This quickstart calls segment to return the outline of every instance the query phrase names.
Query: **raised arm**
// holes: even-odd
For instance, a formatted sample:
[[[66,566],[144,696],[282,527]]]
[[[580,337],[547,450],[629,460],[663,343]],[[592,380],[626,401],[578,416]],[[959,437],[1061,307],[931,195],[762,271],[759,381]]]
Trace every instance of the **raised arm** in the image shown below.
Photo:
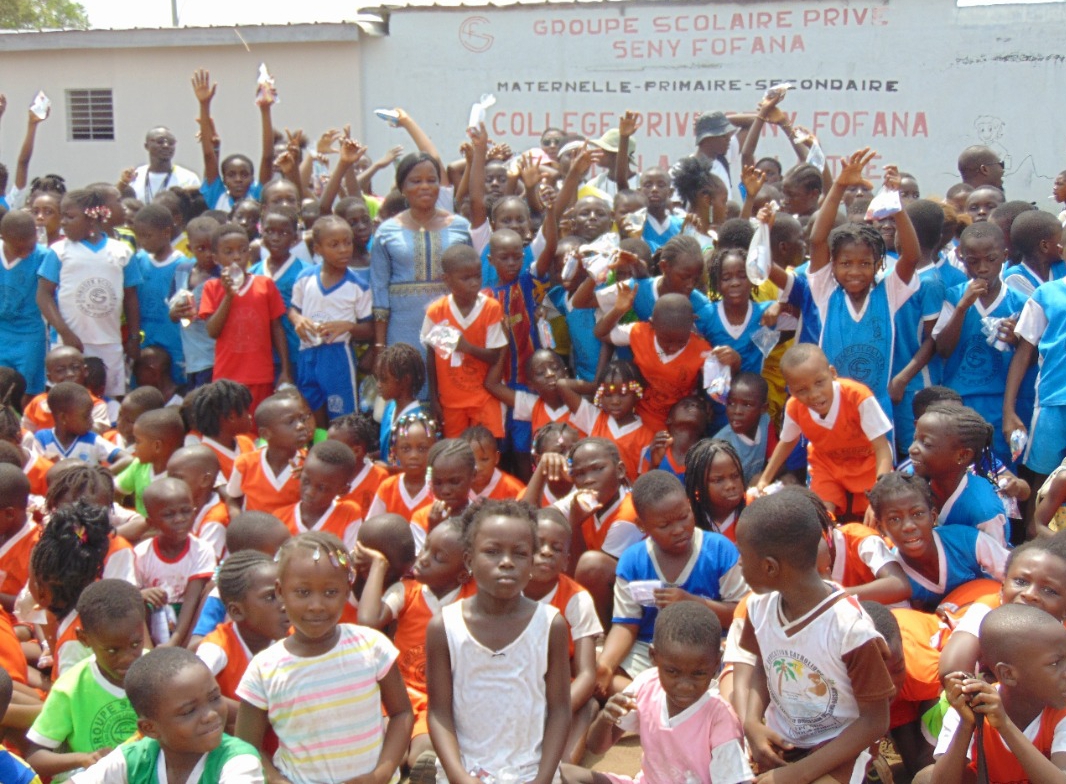
[[[261,138],[261,156],[259,168],[259,182],[264,185],[272,179],[273,175],[274,151],[274,133],[272,121],[272,106],[277,100],[276,92],[272,89],[268,91],[261,91],[257,93],[256,103],[260,112]]]
[[[28,120],[26,132],[16,165],[15,184],[16,189],[21,190],[25,188],[28,182],[28,174],[30,161],[33,153],[37,126],[50,116],[50,106],[43,119],[39,117],[31,111],[28,112]]]
[[[488,145],[488,134],[483,122],[477,130],[472,128],[467,131],[471,141],[472,150],[471,165],[464,170],[464,177],[467,181],[471,200],[471,227],[476,228],[482,226],[488,218],[485,203],[486,189],[485,174]]]
[[[211,83],[209,72],[204,69],[199,69],[193,73],[191,81],[193,90],[198,102],[199,108],[198,122],[200,127],[200,137],[201,147],[204,164],[204,183],[214,183],[219,177],[219,158],[214,144],[215,128],[210,113],[210,105],[217,89],[217,84]]]
[[[340,139],[340,149],[337,164],[331,174],[320,200],[320,208],[323,215],[331,212],[333,204],[340,190],[342,180],[355,164],[365,153],[367,148],[357,141],[350,138],[349,129],[346,125],[344,136]],[[362,196],[358,190],[352,196]]]
[[[854,153],[843,162],[841,171],[825,198],[817,213],[811,235],[811,257],[808,275],[826,266],[830,260],[828,238],[834,224],[837,212],[846,188],[851,185],[872,186],[863,176],[863,171],[876,154],[867,147]]]
[[[629,158],[629,139],[635,133],[639,119],[639,115],[631,110],[627,110],[620,119],[619,126],[620,138],[616,156],[615,169],[612,176],[620,190],[628,188],[630,175]]]
[[[407,112],[398,106],[394,109],[398,113],[397,125],[406,131],[419,150],[432,156],[440,162],[442,171],[441,180],[441,185],[448,186],[450,183],[439,152],[430,138]]]

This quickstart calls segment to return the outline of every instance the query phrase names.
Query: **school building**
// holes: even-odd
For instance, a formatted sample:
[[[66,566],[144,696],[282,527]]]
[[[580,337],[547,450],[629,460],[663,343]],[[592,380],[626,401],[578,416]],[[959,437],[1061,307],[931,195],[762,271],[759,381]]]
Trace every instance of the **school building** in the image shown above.
[[[212,109],[225,154],[238,151],[259,159],[258,113],[253,103],[258,65],[264,61],[276,80],[281,102],[273,111],[276,129],[302,128],[313,141],[323,130],[347,125],[376,155],[408,138],[374,117],[374,108],[402,106],[429,132],[445,157],[457,155],[472,103],[488,93],[497,99],[486,115],[490,136],[519,150],[532,146],[547,125],[597,137],[627,108],[641,112],[643,125],[636,138],[640,165],[676,158],[692,149],[692,119],[706,109],[750,111],[770,84],[787,81],[796,86],[782,107],[818,136],[831,161],[867,144],[878,150],[881,159],[919,174],[924,193],[941,192],[958,178],[953,166],[958,151],[970,144],[984,143],[999,151],[1007,165],[1009,196],[1046,201],[1051,182],[1066,163],[1059,141],[1066,133],[1056,99],[1066,91],[1066,3],[981,0],[782,0],[718,3],[641,0],[588,0],[584,2],[404,0],[373,8],[352,6],[352,22],[195,28],[0,33],[0,90],[8,97],[8,111],[0,123],[0,159],[12,169],[25,128],[25,108],[39,89],[52,99],[52,117],[39,128],[31,175],[58,171],[74,184],[115,179],[123,168],[145,162],[143,136],[150,127],[168,125],[178,136],[177,163],[199,172],[195,99],[188,81],[195,68],[208,68],[219,87]],[[759,151],[790,160],[789,148],[770,130]]]

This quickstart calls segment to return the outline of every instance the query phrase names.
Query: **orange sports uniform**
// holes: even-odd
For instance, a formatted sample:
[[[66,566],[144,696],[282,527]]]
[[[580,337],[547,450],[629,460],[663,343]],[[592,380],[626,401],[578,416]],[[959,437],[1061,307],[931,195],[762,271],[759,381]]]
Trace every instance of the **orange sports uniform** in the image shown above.
[[[129,541],[115,533],[110,534],[109,547],[104,560],[102,578],[115,579],[122,579],[134,585],[138,584],[135,572],[133,548]]]
[[[586,589],[573,579],[564,574],[560,574],[555,592],[549,604],[557,609],[567,624],[569,652],[569,657],[573,658],[575,646],[571,630],[571,625],[565,614],[569,603],[574,596],[580,593],[587,593]]]
[[[991,579],[976,579],[960,585],[943,598],[936,609],[936,615],[945,622],[950,630],[954,630],[973,604],[983,604],[994,610],[1001,605],[1001,583]]]
[[[786,415],[794,421],[808,441],[808,456],[811,473],[811,489],[820,497],[833,503],[841,510],[845,506],[844,493],[851,493],[854,498],[853,512],[861,512],[866,508],[865,493],[876,481],[876,460],[873,446],[862,427],[859,405],[873,396],[868,387],[851,379],[838,378],[840,400],[835,420],[831,428],[827,428],[817,422],[812,411],[795,398],[790,398],[786,404]]]
[[[875,574],[862,559],[858,551],[860,546],[865,539],[872,536],[880,538],[880,534],[873,529],[859,523],[850,523],[836,526],[833,530],[836,549],[832,570],[832,580],[846,589],[867,584],[876,579]]]
[[[654,432],[665,429],[668,411],[677,401],[694,392],[707,354],[712,346],[703,338],[693,335],[679,354],[665,363],[655,342],[654,332],[650,323],[635,323],[629,332],[630,346],[633,352],[634,362],[646,380],[643,395],[637,405],[637,411],[648,427]]]
[[[490,365],[464,352],[459,367],[452,366],[452,360],[441,359],[434,350],[431,358],[435,363],[436,390],[443,413],[444,436],[448,438],[458,437],[470,424],[484,424],[497,439],[504,436],[503,420],[501,404],[483,387]],[[460,331],[467,342],[474,346],[491,349],[501,349],[508,344],[503,329],[504,312],[498,301],[479,293],[476,303],[468,316],[461,316],[450,294],[440,298],[429,304],[423,327],[423,335],[433,325],[448,325]]]
[[[486,498],[498,500],[514,500],[520,497],[525,491],[526,485],[514,476],[501,471],[496,468],[488,484],[482,491],[476,494],[478,498]]]
[[[932,614],[910,609],[891,609],[892,613],[900,627],[906,672],[904,682],[890,705],[890,725],[892,729],[910,723],[919,718],[919,707],[922,702],[937,699],[942,691],[938,672],[940,651],[938,647],[940,643],[942,627],[938,618]]]
[[[278,510],[298,502],[300,498],[300,484],[299,475],[290,464],[285,466],[279,474],[275,475],[266,460],[267,446],[255,451],[239,455],[233,465],[233,473],[230,480],[232,497],[242,498],[232,491],[236,474],[240,476],[240,489],[243,494],[243,510],[248,511],[261,511],[273,514]],[[295,460],[302,461],[306,456],[306,450],[300,450]]]
[[[1015,754],[1007,745],[997,730],[986,721],[983,736],[983,743],[989,783],[998,784],[1011,784],[1031,781],[1029,776]],[[1044,757],[1050,759],[1056,726],[1066,719],[1066,709],[1056,709],[1049,706],[1044,708],[1039,717],[1039,729],[1032,743]],[[971,742],[970,754],[973,759],[968,762],[968,769],[976,776],[976,758],[975,745],[977,741],[976,734]]]
[[[204,435],[201,439],[201,443],[214,451],[219,461],[220,471],[227,481],[230,477],[236,458],[242,455],[256,450],[253,439],[246,435],[236,435],[235,440],[235,449],[229,449],[213,439]]]
[[[354,502],[335,500],[322,516],[316,521],[306,521],[301,513],[299,502],[278,510],[276,514],[294,536],[307,531],[324,531],[333,534],[343,541],[348,550],[355,546],[357,532],[364,518],[362,508]]]
[[[639,519],[632,502],[631,495],[627,493],[608,509],[595,512],[581,524],[581,530],[587,550],[602,550],[609,530],[616,522],[628,522],[636,525]]]
[[[218,646],[225,654],[227,662],[224,668],[214,676],[224,697],[237,700],[236,689],[251,659],[251,653],[241,637],[233,621],[226,621],[220,624],[201,641],[201,645],[209,643]]]
[[[22,421],[23,427],[34,432],[44,429],[54,428],[55,424],[54,417],[47,403],[47,391],[33,397],[24,408]],[[91,395],[94,426],[102,424],[106,427],[109,422],[106,402],[94,395]]]
[[[404,473],[387,477],[379,486],[367,513],[368,517],[384,513],[395,513],[410,521],[415,511],[431,505],[433,500],[428,479],[421,490],[414,497],[410,496],[403,482]]]
[[[9,675],[13,681],[26,685],[28,680],[28,663],[14,629],[12,616],[0,607],[0,664]]]
[[[29,461],[23,465],[23,470],[30,483],[30,493],[42,497],[46,495],[48,487],[46,479],[47,472],[54,464],[53,462],[41,455],[31,453]]]
[[[614,442],[619,451],[621,459],[625,466],[630,483],[636,480],[640,465],[640,457],[642,450],[653,442],[656,431],[652,428],[639,416],[631,423],[624,425],[618,425],[614,418],[601,411],[589,433],[589,437],[600,437]]]
[[[361,510],[369,509],[375,493],[383,481],[389,477],[388,470],[365,457],[364,464],[352,483],[349,492],[340,497],[340,501],[352,501],[358,504]]]
[[[229,509],[225,503],[218,498],[217,493],[213,495],[199,512],[194,524],[192,534],[211,544],[215,551],[216,559],[220,562],[226,553],[225,544],[225,533],[230,521]]]
[[[26,522],[22,527],[0,546],[0,593],[16,596],[26,584],[28,578],[30,554],[40,537],[41,528],[33,522]]]
[[[52,629],[45,628],[48,638],[55,634],[55,639],[51,646],[54,659],[52,671],[52,678],[57,680],[65,669],[92,655],[92,651],[77,639],[77,633],[82,627],[79,615],[76,610],[72,610]]]

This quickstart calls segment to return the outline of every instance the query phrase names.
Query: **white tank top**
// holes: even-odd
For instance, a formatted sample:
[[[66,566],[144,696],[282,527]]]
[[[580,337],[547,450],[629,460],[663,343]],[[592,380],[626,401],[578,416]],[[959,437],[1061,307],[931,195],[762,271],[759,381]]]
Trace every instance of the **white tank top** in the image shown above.
[[[443,607],[442,614],[450,653],[453,683],[453,716],[462,764],[468,772],[481,769],[496,776],[505,766],[516,769],[522,782],[533,781],[539,768],[547,705],[545,677],[547,673],[550,625],[558,610],[550,605],[538,604],[527,626],[515,640],[499,651],[491,651],[471,635],[463,617],[464,599]]]

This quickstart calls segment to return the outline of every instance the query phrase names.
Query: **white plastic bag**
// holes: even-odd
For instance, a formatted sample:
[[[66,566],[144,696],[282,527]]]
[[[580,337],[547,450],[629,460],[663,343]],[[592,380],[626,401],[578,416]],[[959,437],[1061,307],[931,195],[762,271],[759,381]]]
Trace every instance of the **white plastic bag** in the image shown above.
[[[776,329],[766,326],[762,326],[752,334],[752,341],[756,346],[765,359],[772,352],[779,342],[780,334]]]
[[[424,345],[432,348],[439,357],[444,360],[453,359],[461,334],[459,330],[447,324],[436,324],[429,331],[423,340]]]
[[[39,91],[34,97],[29,110],[40,120],[44,120],[47,116],[51,105],[51,101],[43,91]]]
[[[274,104],[280,103],[275,86],[275,81],[268,71],[265,63],[261,63],[258,70],[257,87],[257,100],[264,100],[271,99]]]
[[[617,235],[610,233],[602,236],[593,242],[579,247],[578,252],[583,266],[597,285],[604,283],[612,265],[617,257],[619,240]]]
[[[769,278],[772,263],[771,254],[770,225],[759,221],[748,249],[746,264],[746,273],[749,280],[754,286],[759,286],[765,283]],[[776,213],[777,207],[775,202],[770,202],[771,208]]]
[[[890,217],[900,212],[902,208],[899,191],[895,189],[888,189],[882,186],[872,200],[866,212],[866,220],[879,220]]]
[[[708,354],[703,365],[703,386],[709,396],[718,403],[725,404],[731,384],[731,370],[728,366],[723,364],[712,354]]]
[[[487,110],[497,102],[493,94],[487,93],[481,95],[480,99],[472,105],[469,117],[468,128],[478,129],[485,122],[487,114]]]
[[[826,157],[817,139],[814,139],[811,147],[808,152],[806,162],[821,171],[825,168],[826,162]]]

